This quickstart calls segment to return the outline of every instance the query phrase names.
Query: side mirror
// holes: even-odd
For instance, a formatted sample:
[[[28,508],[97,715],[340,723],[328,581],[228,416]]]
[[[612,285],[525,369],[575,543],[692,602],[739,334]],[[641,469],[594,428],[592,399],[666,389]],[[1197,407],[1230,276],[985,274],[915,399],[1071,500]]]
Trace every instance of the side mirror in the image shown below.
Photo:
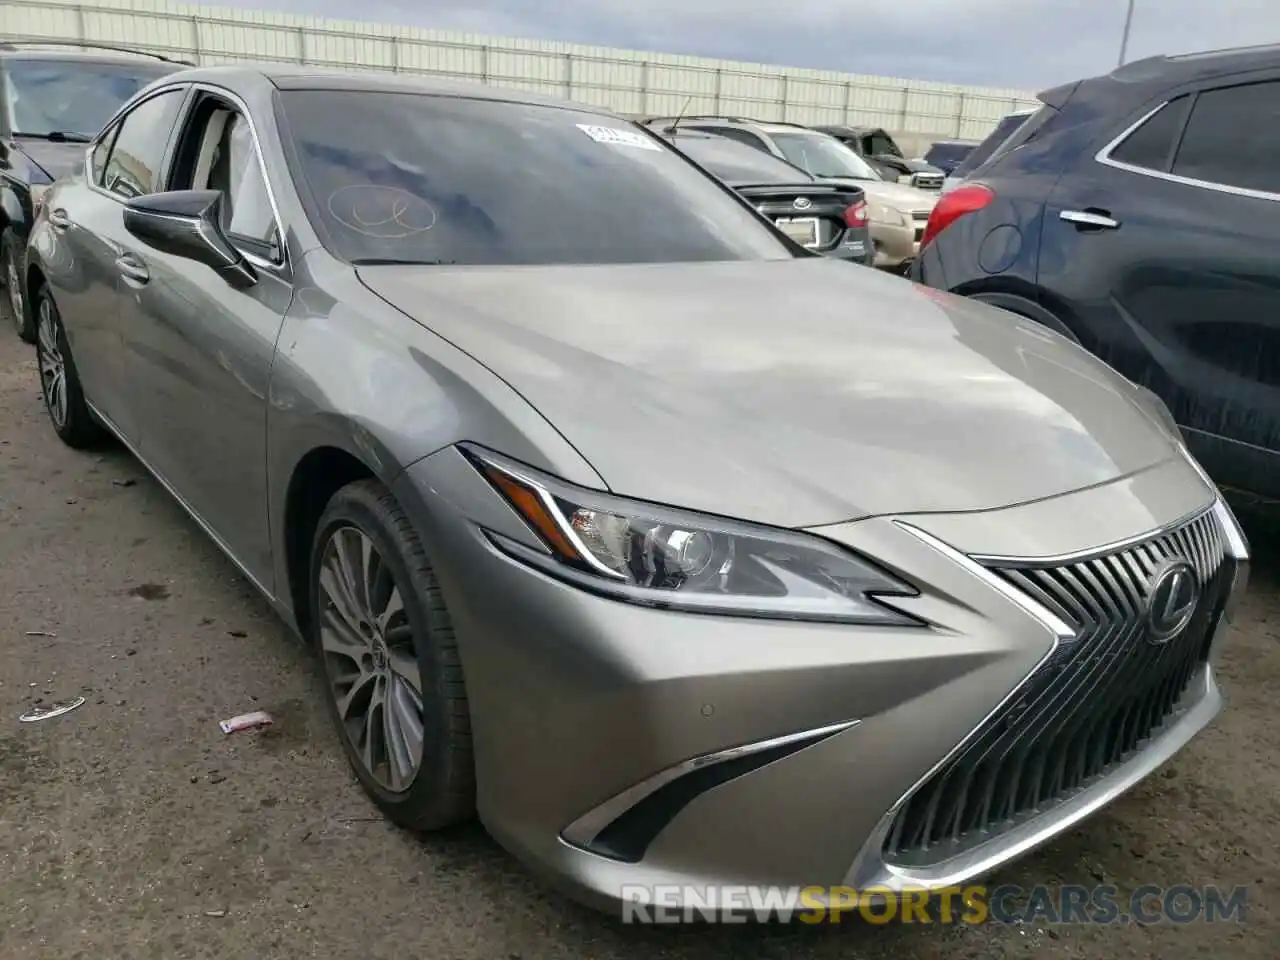
[[[227,239],[222,229],[220,216],[222,197],[221,192],[206,190],[183,190],[144,195],[130,199],[125,205],[123,218],[126,231],[160,251],[192,260],[210,267],[234,287],[245,288],[257,282],[257,273],[246,259]]]

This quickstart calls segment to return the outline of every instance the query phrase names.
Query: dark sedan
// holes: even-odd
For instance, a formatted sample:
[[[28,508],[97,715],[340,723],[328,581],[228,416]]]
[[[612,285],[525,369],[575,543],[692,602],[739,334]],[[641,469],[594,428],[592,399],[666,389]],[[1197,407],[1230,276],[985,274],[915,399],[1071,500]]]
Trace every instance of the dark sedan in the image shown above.
[[[93,139],[105,121],[140,88],[178,68],[179,64],[154,55],[125,53],[112,47],[110,52],[54,51],[39,43],[0,43],[0,164],[0,293],[0,321],[7,317],[24,341],[35,342],[35,319],[23,295],[24,252],[36,204],[42,194],[54,180],[83,164],[86,143]]]
[[[822,183],[805,171],[750,146],[713,134],[681,130],[677,127],[674,133],[665,132],[665,138],[688,157],[738,192],[791,239],[810,250],[840,259],[871,265],[875,252],[870,236],[868,209],[863,191],[855,186]]]

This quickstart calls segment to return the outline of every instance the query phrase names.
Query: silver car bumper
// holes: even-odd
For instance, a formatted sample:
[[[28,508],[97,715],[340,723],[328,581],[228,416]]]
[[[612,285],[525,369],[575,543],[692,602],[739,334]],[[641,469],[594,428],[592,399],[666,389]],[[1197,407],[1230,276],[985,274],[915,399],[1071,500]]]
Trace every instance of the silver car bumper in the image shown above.
[[[932,624],[931,628],[870,628],[701,616],[637,607],[585,593],[535,572],[494,549],[475,524],[507,524],[514,516],[482,487],[456,452],[445,451],[413,467],[401,481],[402,499],[412,503],[438,566],[459,639],[471,707],[480,817],[496,840],[576,898],[615,913],[640,890],[703,889],[720,883],[764,887],[950,887],[987,872],[1067,829],[1149,773],[1213,718],[1222,704],[1212,673],[1214,635],[1242,559],[1211,490],[1188,465],[1174,461],[1141,477],[992,514],[869,519],[818,530],[911,577],[922,593],[900,606]],[[1008,771],[1031,771],[1038,762],[1082,763],[1084,747],[1060,758],[1052,749],[1053,717],[1070,716],[1080,729],[1105,721],[1132,690],[1086,688],[1101,663],[1127,662],[1167,673],[1169,695],[1145,692],[1152,719],[1124,754],[1018,803],[995,796]],[[1142,571],[1153,551],[1184,551],[1206,585],[1192,633],[1156,651],[1141,628]],[[1019,544],[1041,542],[1036,558],[1087,548],[1072,530],[1113,546],[1103,558],[1011,562],[998,555]],[[986,791],[945,824],[929,806],[966,778]],[[1181,521],[1176,530],[1152,531],[1151,510]],[[1051,591],[1078,581],[1082,594],[1057,601]],[[1110,570],[1113,581],[1128,569],[1128,581],[1097,585],[1088,578]],[[982,752],[1008,760],[1008,769],[982,767]],[[1080,623],[1087,615],[1110,617],[1105,629]]]

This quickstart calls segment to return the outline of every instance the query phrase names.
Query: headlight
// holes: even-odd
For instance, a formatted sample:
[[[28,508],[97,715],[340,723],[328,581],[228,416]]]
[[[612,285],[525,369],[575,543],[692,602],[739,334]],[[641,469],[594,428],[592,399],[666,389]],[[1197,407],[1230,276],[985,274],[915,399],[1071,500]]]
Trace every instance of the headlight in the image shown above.
[[[464,445],[463,454],[531,528],[546,549],[538,551],[486,530],[486,534],[497,547],[552,576],[613,598],[651,606],[725,615],[870,624],[916,625],[920,622],[883,604],[880,597],[918,595],[917,591],[882,569],[839,546],[809,534],[757,526],[616,497],[609,494],[577,488],[486,451]]]

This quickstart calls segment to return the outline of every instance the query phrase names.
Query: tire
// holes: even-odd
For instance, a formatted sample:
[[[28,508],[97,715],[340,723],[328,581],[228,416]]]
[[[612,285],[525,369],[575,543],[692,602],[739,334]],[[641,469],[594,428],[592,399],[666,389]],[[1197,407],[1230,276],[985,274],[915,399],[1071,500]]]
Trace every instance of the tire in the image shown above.
[[[374,480],[361,480],[340,489],[327,504],[313,539],[309,575],[310,598],[309,637],[321,660],[329,712],[350,763],[363,789],[389,820],[403,828],[420,831],[438,830],[473,818],[475,810],[475,783],[468,700],[453,626],[430,561],[406,514],[388,491]],[[416,768],[406,774],[404,758],[412,759],[413,673],[417,680],[421,743]],[[393,586],[403,608],[386,616],[395,604],[386,604]],[[372,589],[351,591],[351,584],[372,583]],[[368,544],[368,566],[356,560]],[[376,711],[371,704],[380,695],[383,707]],[[395,749],[393,727],[402,734]],[[338,547],[345,547],[346,567]],[[356,615],[343,617],[344,607]],[[349,703],[345,715],[340,702]],[[365,702],[371,705],[358,717]]]
[[[59,312],[48,287],[43,285],[37,293],[35,308],[37,333],[36,350],[40,381],[45,407],[57,436],[68,446],[78,450],[93,447],[105,439],[105,430],[90,411],[84,395]]]
[[[18,265],[18,241],[13,227],[5,227],[0,233],[0,285],[3,295],[0,299],[0,321],[14,328],[23,342],[34,343],[36,338],[36,325],[31,311],[24,308],[23,281]]]

